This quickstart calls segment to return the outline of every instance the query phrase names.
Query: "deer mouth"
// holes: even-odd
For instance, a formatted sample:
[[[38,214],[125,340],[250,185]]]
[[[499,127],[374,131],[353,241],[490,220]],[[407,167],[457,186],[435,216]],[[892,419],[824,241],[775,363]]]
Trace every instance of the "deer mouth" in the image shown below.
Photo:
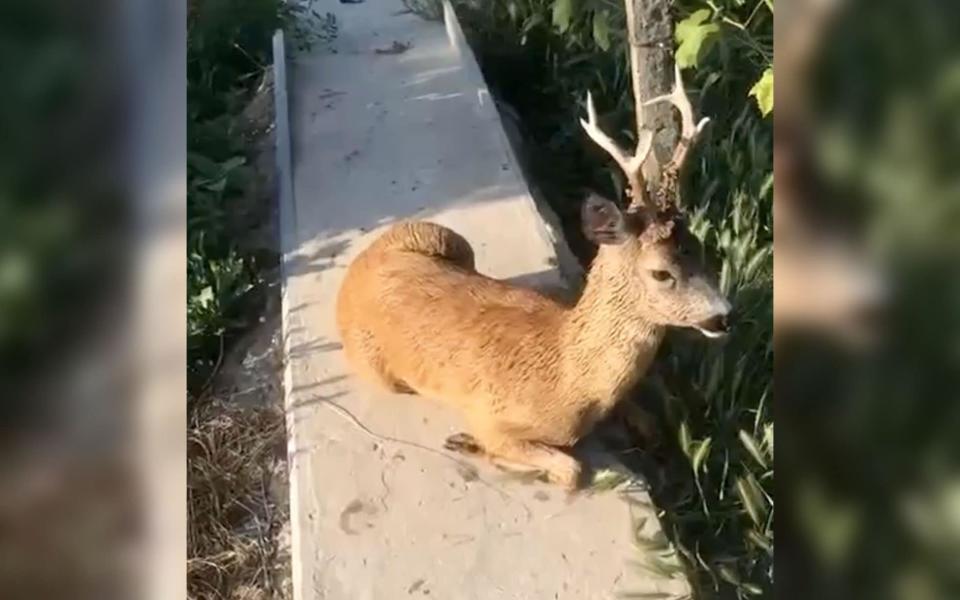
[[[724,337],[729,331],[729,325],[726,315],[717,315],[699,323],[694,326],[700,333],[709,338],[717,338]]]

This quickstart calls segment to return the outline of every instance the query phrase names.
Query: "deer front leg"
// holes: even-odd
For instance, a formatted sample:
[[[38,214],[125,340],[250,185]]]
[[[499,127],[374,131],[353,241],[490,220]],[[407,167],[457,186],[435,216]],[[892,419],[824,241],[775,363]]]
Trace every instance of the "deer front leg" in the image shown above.
[[[449,450],[473,456],[484,455],[494,464],[503,468],[516,471],[543,471],[550,481],[571,490],[578,489],[581,475],[581,465],[577,460],[562,450],[542,443],[520,440],[498,433],[485,433],[480,440],[467,433],[459,433],[447,438],[444,447]]]
[[[493,462],[512,468],[525,468],[539,470],[545,472],[550,482],[558,484],[573,491],[579,487],[582,468],[579,461],[560,449],[542,443],[516,439],[505,435],[496,435],[485,438],[482,444]]]

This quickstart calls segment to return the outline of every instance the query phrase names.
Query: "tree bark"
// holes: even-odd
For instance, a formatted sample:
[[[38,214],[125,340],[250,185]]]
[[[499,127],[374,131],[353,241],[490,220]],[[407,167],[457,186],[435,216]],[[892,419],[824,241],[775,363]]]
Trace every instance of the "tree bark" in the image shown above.
[[[646,129],[654,132],[653,150],[643,165],[643,174],[649,188],[657,188],[660,166],[668,161],[679,138],[679,130],[670,104],[664,103],[641,108],[642,101],[671,92],[674,79],[673,21],[670,11],[672,0],[625,0],[632,87],[637,114],[636,119],[637,130]]]

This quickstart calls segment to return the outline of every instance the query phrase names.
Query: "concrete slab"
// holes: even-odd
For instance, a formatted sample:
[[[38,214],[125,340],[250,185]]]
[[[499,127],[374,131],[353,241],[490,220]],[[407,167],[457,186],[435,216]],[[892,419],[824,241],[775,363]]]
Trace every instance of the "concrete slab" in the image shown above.
[[[404,11],[401,1],[371,0],[356,5],[323,0],[314,9],[335,14],[340,31],[334,43],[291,58],[289,75],[292,189],[280,190],[284,278],[283,302],[291,489],[293,577],[296,599],[360,600],[426,596],[442,599],[606,599],[622,589],[688,593],[685,579],[657,579],[637,572],[625,561],[637,558],[631,509],[646,518],[645,536],[658,528],[645,491],[634,489],[635,507],[615,493],[582,496],[570,502],[557,487],[508,480],[489,466],[472,464],[441,450],[444,438],[463,429],[457,414],[425,398],[386,395],[355,382],[343,357],[334,322],[334,302],[346,266],[390,221],[416,216],[446,225],[463,234],[473,245],[481,272],[536,285],[563,286],[566,253],[559,234],[542,216],[523,179],[477,65],[448,6],[445,23],[428,22]]]

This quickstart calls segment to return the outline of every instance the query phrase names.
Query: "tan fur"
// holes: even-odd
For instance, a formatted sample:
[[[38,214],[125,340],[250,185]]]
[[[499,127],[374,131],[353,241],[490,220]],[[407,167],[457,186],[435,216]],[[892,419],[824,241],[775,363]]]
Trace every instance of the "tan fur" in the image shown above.
[[[683,269],[676,244],[671,240],[645,245],[636,234],[625,243],[601,246],[580,299],[574,306],[565,306],[533,290],[516,287],[475,272],[472,248],[458,233],[427,222],[406,222],[393,226],[353,261],[338,295],[337,320],[348,360],[359,374],[395,392],[412,392],[442,399],[461,409],[479,445],[488,456],[546,471],[555,482],[574,487],[581,471],[576,460],[560,449],[573,445],[606,415],[649,366],[663,335],[665,325],[690,325],[710,316],[716,299],[676,288],[673,296],[652,290],[642,274],[648,269]]]

